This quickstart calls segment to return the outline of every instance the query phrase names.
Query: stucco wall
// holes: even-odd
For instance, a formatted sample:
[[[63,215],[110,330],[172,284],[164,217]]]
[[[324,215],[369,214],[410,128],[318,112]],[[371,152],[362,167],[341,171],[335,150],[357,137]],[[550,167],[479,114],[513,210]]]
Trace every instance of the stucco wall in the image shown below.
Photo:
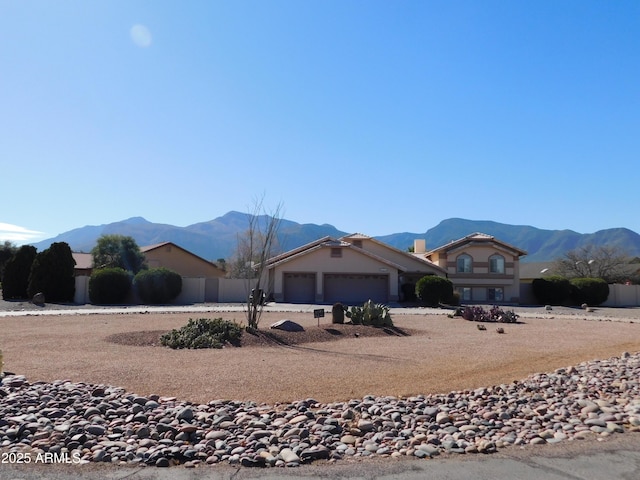
[[[485,245],[476,245],[471,244],[448,252],[445,260],[444,256],[439,257],[446,267],[450,279],[455,286],[472,288],[473,294],[472,300],[480,302],[487,301],[488,297],[488,288],[503,288],[504,302],[518,302],[520,298],[519,258],[503,249],[489,244]],[[504,274],[496,274],[488,272],[490,268],[489,261],[490,257],[497,254],[504,258],[505,266]],[[472,273],[457,273],[457,258],[464,253],[472,257]]]
[[[144,253],[148,263],[149,267],[164,267],[172,270],[185,277],[220,277],[224,276],[224,272],[213,264],[199,257],[185,251],[173,245],[164,245]]]
[[[241,279],[214,279],[218,284],[218,299],[205,298],[210,287],[206,284],[212,279],[196,278],[190,279],[183,279],[183,293],[174,303],[179,304],[181,299],[186,303],[216,302],[223,303],[245,303],[249,289],[246,281]],[[611,294],[603,306],[621,307],[628,306],[640,306],[640,285],[617,285],[609,285]],[[75,276],[76,288],[74,302],[80,305],[89,303],[88,288],[89,276]],[[522,288],[520,303],[525,304],[535,304],[536,300],[533,295],[530,282],[517,286]]]
[[[344,273],[375,274],[384,274],[389,275],[390,289],[390,298],[397,298],[398,292],[398,270],[383,262],[378,261],[374,258],[367,256],[353,248],[340,248],[341,257],[331,257],[331,248],[324,247],[284,263],[275,267],[273,277],[273,291],[276,299],[284,297],[284,273],[298,273],[309,272],[316,273],[316,301],[323,301],[323,278],[325,273],[339,274]]]

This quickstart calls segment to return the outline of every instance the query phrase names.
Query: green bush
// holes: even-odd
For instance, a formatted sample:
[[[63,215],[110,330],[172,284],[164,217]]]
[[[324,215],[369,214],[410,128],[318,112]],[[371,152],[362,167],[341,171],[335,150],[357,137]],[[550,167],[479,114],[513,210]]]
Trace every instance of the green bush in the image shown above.
[[[391,327],[393,325],[388,306],[381,304],[375,304],[372,300],[368,300],[362,307],[356,306],[352,306],[350,309],[345,307],[345,313],[354,325],[364,325],[378,327]]]
[[[89,280],[89,297],[92,304],[119,304],[124,303],[130,291],[132,282],[130,274],[122,268],[114,267],[94,270]]]
[[[2,292],[4,300],[28,298],[28,287],[30,270],[37,254],[37,249],[30,245],[23,245],[17,251],[6,263],[2,281]]]
[[[135,275],[141,270],[147,268],[146,262],[146,258],[139,248],[134,238],[127,236],[116,234],[105,234],[97,239],[96,245],[91,251],[94,266],[95,264],[104,268],[121,268]]]
[[[74,272],[75,264],[70,247],[66,242],[55,242],[47,249],[37,254],[32,265],[29,278],[28,291],[29,297],[33,297],[37,292],[42,292],[47,302],[73,302],[75,293],[75,277]]]
[[[161,336],[161,341],[162,345],[175,349],[184,349],[221,348],[227,343],[234,345],[239,345],[242,334],[243,328],[236,323],[221,318],[211,319],[201,318],[196,320],[190,319],[186,325],[179,329],[175,329]]]
[[[169,303],[179,295],[182,289],[182,278],[178,273],[163,267],[141,270],[141,271],[135,275],[133,283],[136,290],[143,302],[150,304],[160,304]]]
[[[609,286],[605,280],[598,278],[575,278],[571,280],[572,291],[571,296],[574,305],[580,305],[585,304],[593,306],[599,305],[607,300],[609,293]]]
[[[552,276],[545,278],[538,278],[533,280],[532,285],[533,292],[540,304],[551,305],[561,305],[568,301],[571,295],[572,290],[571,283],[568,279],[560,276]]]
[[[431,306],[437,306],[442,303],[449,303],[453,298],[453,283],[448,279],[434,275],[428,275],[421,278],[416,284],[416,295],[424,304]]]

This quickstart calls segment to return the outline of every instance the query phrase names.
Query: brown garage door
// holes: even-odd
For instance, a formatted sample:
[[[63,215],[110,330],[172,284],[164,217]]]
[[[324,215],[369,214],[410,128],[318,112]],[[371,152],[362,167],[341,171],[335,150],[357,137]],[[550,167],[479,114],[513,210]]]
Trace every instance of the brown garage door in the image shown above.
[[[363,303],[369,299],[379,303],[384,303],[388,301],[389,295],[389,275],[357,274],[324,274],[324,300],[331,303],[340,302],[347,304]]]
[[[291,303],[315,303],[315,286],[316,282],[314,273],[284,273],[284,301]]]

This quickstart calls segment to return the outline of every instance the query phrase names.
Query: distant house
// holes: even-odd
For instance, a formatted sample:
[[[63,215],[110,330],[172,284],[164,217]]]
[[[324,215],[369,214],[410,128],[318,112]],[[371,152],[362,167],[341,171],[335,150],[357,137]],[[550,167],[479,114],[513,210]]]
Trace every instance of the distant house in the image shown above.
[[[93,268],[93,259],[92,255],[88,253],[72,252],[72,256],[75,262],[74,272],[75,276],[90,276]]]
[[[484,233],[474,233],[429,251],[419,251],[414,248],[414,255],[432,262],[445,270],[455,289],[459,293],[461,302],[518,303],[520,299],[520,257],[525,256],[527,252]]]
[[[158,244],[140,247],[140,250],[144,255],[150,268],[161,267],[167,268],[174,271],[184,277],[192,277],[221,278],[225,276],[225,272],[213,263],[202,258],[171,242],[164,242]],[[73,257],[76,263],[75,270],[76,276],[85,275],[90,276],[93,268],[93,259],[91,254],[87,253],[72,253]]]
[[[267,268],[270,291],[275,301],[295,303],[331,303],[340,302],[350,304],[372,300],[376,302],[393,302],[403,299],[403,289],[411,291],[418,279],[428,274],[446,276],[446,270],[425,259],[420,258],[362,234],[353,234],[336,239],[327,236],[272,258],[268,261]]]
[[[145,255],[149,268],[163,267],[174,271],[185,277],[192,277],[221,278],[225,276],[225,271],[221,269],[213,263],[204,259],[177,245],[171,242],[164,242],[158,244],[140,247],[141,252]]]

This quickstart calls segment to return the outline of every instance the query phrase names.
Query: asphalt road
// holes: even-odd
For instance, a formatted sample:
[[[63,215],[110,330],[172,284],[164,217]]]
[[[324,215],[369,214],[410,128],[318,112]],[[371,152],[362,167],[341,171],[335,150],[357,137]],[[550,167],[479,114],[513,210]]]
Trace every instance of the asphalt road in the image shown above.
[[[227,465],[207,466],[191,469],[180,467],[162,468],[150,467],[120,467],[94,464],[76,465],[33,464],[28,465],[0,464],[0,480],[62,480],[71,479],[94,480],[179,480],[202,479],[227,480],[248,480],[252,479],[271,480],[281,479],[288,480],[320,479],[333,480],[351,479],[374,480],[416,480],[431,479],[462,480],[640,480],[640,433],[627,433],[613,436],[603,441],[577,441],[561,444],[524,448],[508,448],[491,455],[457,456],[427,460],[407,459],[397,460],[388,458],[370,459],[355,462],[321,463],[289,469],[265,469],[235,468]]]

